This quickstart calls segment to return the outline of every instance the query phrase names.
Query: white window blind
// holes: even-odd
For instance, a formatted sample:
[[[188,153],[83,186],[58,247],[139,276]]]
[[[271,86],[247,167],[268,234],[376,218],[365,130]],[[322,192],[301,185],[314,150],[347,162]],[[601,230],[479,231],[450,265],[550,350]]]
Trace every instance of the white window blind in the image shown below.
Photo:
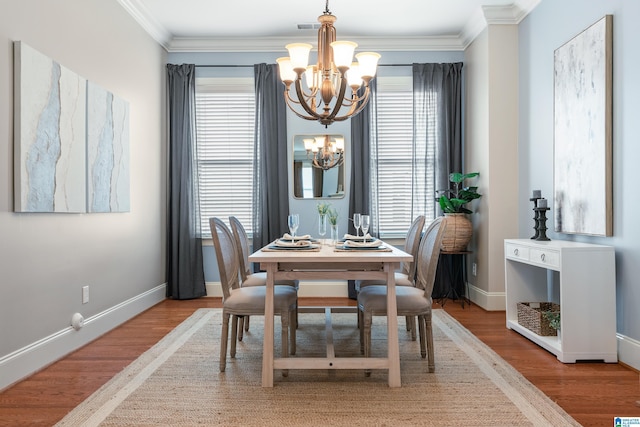
[[[413,91],[411,77],[390,77],[379,79],[377,90],[378,178],[378,200],[380,237],[400,237],[405,235],[415,217],[421,214],[433,217],[435,202],[434,175],[435,149],[435,135],[422,136],[419,141],[414,140],[413,117]],[[419,121],[419,134],[424,134],[427,121],[431,123],[432,130],[436,114],[435,109],[430,109],[428,115]]]
[[[411,223],[412,185],[413,134],[412,127],[413,118],[411,77],[405,79],[397,78],[392,80],[379,78],[377,92],[378,173],[378,190],[379,224],[381,237],[388,237],[405,235]]]
[[[255,98],[252,78],[209,78],[196,80],[196,120],[198,164],[197,169],[199,184],[203,236],[210,236],[209,218],[215,216],[228,223],[228,217],[233,214],[241,221],[248,234],[252,235],[252,206]]]

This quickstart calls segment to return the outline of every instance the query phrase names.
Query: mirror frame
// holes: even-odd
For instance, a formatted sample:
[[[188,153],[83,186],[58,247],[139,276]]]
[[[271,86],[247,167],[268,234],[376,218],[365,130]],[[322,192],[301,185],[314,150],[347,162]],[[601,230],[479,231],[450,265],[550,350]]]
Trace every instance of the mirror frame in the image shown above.
[[[304,145],[303,139],[310,138],[323,137],[328,134],[297,134],[293,136],[292,143],[292,188],[291,190],[293,198],[301,200],[340,199],[345,198],[345,184],[346,174],[345,170],[346,154],[346,145],[343,154],[343,160],[341,164],[325,171],[325,170],[311,166],[311,161],[308,157]],[[329,134],[329,137],[340,138],[344,138],[343,134]],[[309,192],[322,195],[305,196],[304,195]],[[336,189],[332,192],[329,192],[331,187]],[[307,183],[305,177],[312,182]],[[320,180],[319,184],[315,181]]]

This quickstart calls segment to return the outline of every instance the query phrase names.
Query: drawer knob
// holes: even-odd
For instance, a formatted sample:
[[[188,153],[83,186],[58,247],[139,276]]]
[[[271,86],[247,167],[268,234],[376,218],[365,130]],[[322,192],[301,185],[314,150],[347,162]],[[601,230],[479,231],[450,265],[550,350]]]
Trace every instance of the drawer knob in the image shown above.
[[[544,253],[543,252],[540,256],[541,260],[542,261],[544,262],[546,257]]]
[[[519,255],[519,251],[516,247],[513,252],[515,256],[518,256]]]

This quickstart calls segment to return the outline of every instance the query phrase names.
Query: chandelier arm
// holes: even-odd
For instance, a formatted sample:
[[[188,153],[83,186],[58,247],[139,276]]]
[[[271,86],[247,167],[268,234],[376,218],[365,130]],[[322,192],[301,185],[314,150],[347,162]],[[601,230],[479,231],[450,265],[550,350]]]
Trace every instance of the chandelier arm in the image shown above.
[[[356,100],[355,101],[352,106],[348,113],[342,116],[333,117],[333,121],[343,121],[352,117],[358,114],[363,110],[367,103],[369,97],[370,91],[369,87],[367,86],[363,95]]]
[[[311,121],[318,121],[320,117],[310,116],[306,116],[297,111],[297,107],[296,109],[294,105],[291,104],[302,104],[289,96],[288,90],[285,89],[285,91],[284,95],[285,101],[290,110],[297,116],[303,119]]]
[[[300,78],[299,78],[293,83],[295,84],[296,92],[299,100],[301,101],[300,104],[303,108],[310,116],[315,118],[316,120],[321,119],[322,116],[312,109],[307,103],[303,101],[305,99]]]
[[[341,83],[339,92],[338,97],[334,106],[333,111],[324,119],[330,122],[334,120],[339,111],[343,107],[344,95],[346,90],[347,84],[347,80],[344,74],[341,71]]]
[[[370,94],[370,90],[369,86],[366,86],[364,94],[357,100],[357,106],[356,110],[352,113],[354,115],[359,114],[364,108],[367,105]]]

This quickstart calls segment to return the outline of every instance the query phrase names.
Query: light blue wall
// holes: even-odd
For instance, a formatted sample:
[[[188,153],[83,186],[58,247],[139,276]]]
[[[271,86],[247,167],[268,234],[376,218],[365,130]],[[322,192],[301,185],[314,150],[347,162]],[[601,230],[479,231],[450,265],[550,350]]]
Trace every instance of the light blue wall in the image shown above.
[[[520,56],[519,191],[521,195],[530,195],[532,189],[540,189],[552,203],[553,182],[553,55],[555,50],[586,28],[607,14],[613,14],[613,71],[613,187],[614,237],[600,238],[559,234],[552,231],[548,233],[550,238],[612,245],[616,248],[617,292],[617,332],[627,338],[640,341],[640,284],[636,267],[640,265],[640,224],[637,213],[640,203],[637,196],[636,183],[640,157],[639,130],[640,98],[640,79],[636,76],[640,65],[640,51],[636,42],[640,39],[640,2],[625,0],[567,0],[559,1],[543,0],[519,26],[519,50]],[[519,210],[519,235],[531,236],[533,224],[531,207],[527,197],[521,196]],[[553,219],[548,222],[553,229]]]
[[[197,68],[197,75],[202,77],[209,76],[226,77],[231,76],[253,76],[253,64],[262,62],[269,63],[275,63],[276,58],[287,55],[284,47],[282,52],[266,53],[173,53],[168,55],[168,64],[193,63],[197,65],[244,65],[248,67],[225,67]],[[462,62],[464,57],[463,52],[380,52],[382,56],[380,62],[379,75],[398,75],[404,73],[411,73],[410,67],[404,68],[385,66],[383,64],[403,64],[439,62]],[[346,151],[346,186],[345,197],[341,199],[331,199],[332,206],[339,211],[339,233],[345,233],[347,229],[347,223],[349,192],[351,143],[350,138],[350,121],[332,124],[329,129],[331,133],[344,135]],[[292,197],[292,171],[289,169],[289,176],[290,212],[300,214],[300,227],[297,234],[311,234],[317,237],[317,213],[316,206],[319,200],[308,200],[296,199]],[[299,134],[317,134],[326,133],[325,127],[316,122],[306,121],[295,116],[292,112],[288,111],[287,116],[287,127],[289,150],[292,154],[292,146],[293,136]],[[213,247],[205,245],[203,252],[205,267],[205,281],[210,282],[218,282],[219,278]]]

